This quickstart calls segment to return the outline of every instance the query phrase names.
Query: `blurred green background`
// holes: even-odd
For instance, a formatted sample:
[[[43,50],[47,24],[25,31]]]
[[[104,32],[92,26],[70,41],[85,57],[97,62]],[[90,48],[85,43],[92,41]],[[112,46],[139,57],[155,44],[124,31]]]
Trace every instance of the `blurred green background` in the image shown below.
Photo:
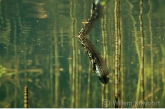
[[[103,85],[98,79],[96,74],[92,72],[91,65],[87,56],[83,48],[79,42],[75,37],[83,26],[82,22],[87,20],[90,15],[90,10],[93,0],[0,0],[0,107],[24,107],[24,85],[28,86],[29,107],[110,107],[114,107],[113,103],[114,99],[114,73],[115,41],[114,0],[107,0],[107,3],[105,4],[104,17],[97,21],[94,28],[87,37],[92,41],[106,61],[110,74],[108,75],[110,79],[109,83],[107,85]],[[165,40],[165,0],[143,0],[143,20],[144,42],[144,66],[145,102],[160,102],[160,105],[146,105],[146,107],[165,107]],[[139,19],[140,9],[139,4],[140,0],[120,0],[120,20],[121,38],[122,42],[121,46],[120,83],[121,101],[126,102],[132,102],[132,105],[125,105],[122,107],[140,107],[139,105],[135,105],[134,103],[141,100],[139,83],[140,79],[140,26]],[[105,102],[109,104],[104,105]]]

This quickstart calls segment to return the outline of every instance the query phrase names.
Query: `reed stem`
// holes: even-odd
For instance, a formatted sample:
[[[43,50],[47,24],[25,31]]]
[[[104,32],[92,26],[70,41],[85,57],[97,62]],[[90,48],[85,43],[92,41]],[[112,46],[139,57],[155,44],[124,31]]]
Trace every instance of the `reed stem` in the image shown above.
[[[75,107],[75,74],[76,62],[75,64],[76,59],[74,58],[75,54],[75,50],[74,47],[75,49],[74,45],[75,47],[74,40],[73,38],[72,41],[72,48],[73,46],[72,51],[73,51],[72,54],[72,60],[73,58],[72,65],[72,103],[71,101],[72,107]]]
[[[120,48],[119,46],[121,54],[120,57],[121,57],[120,62],[120,67],[121,69],[120,68],[121,78],[121,102],[124,102],[124,65],[123,52],[124,52],[123,49],[123,40],[122,42],[123,37],[123,33],[122,29],[123,31],[122,24],[122,20],[120,17],[120,36],[119,34],[120,38],[119,37],[120,41]],[[121,105],[121,109],[122,108],[125,106]]]
[[[162,66],[161,70],[162,74],[161,72],[162,77],[163,89],[164,91],[165,89],[165,72],[164,74],[165,70],[164,71],[165,67],[165,58],[163,56],[162,58]],[[165,56],[165,49],[163,43],[161,46],[162,51],[162,55]],[[162,100],[165,96],[165,90],[162,95]],[[153,84],[154,86],[154,83]]]
[[[91,71],[90,66],[88,70],[89,74],[88,72],[88,78],[87,91],[87,97],[86,104],[86,108],[89,108],[90,100],[90,90],[91,84],[90,86],[91,80],[91,76],[90,69]]]
[[[101,29],[103,44],[103,57],[107,66],[108,66],[107,62],[108,63],[107,59],[108,61],[108,50],[107,41],[107,37],[106,24],[107,24],[106,21],[106,14],[104,14],[103,18],[101,20]],[[108,100],[108,91],[109,93],[108,85],[102,85],[102,101],[105,100],[103,101]],[[108,104],[104,104],[106,108],[107,106],[108,108]],[[104,13],[106,13],[106,10],[104,10]]]
[[[106,2],[108,3],[107,6],[110,6],[107,11],[108,11],[108,14],[106,14],[108,19],[107,22],[108,26],[107,24],[107,27],[109,31],[107,31],[108,33],[107,37],[108,39],[108,44],[107,42],[108,46],[108,51],[110,51],[108,54],[107,52],[108,56],[108,61],[107,66],[109,66],[110,72],[109,77],[111,78],[109,82],[109,87],[110,85],[109,89],[109,92],[112,92],[110,93],[109,94],[109,98],[111,98],[108,100],[113,101],[114,101],[114,96],[115,98],[114,93],[114,82],[113,84],[114,80],[114,68],[113,70],[114,66],[114,54],[115,56],[114,52],[113,48],[114,50],[114,37],[115,39],[114,30],[114,18],[116,18],[111,16],[114,16],[114,6],[115,2],[114,0],[112,1]],[[110,107],[111,109],[114,105],[113,104],[113,102],[110,102]]]
[[[140,90],[141,88],[141,93],[142,103],[144,103],[144,95],[145,97],[144,92],[144,41],[143,26],[142,16],[143,12],[143,0],[140,0],[140,14],[139,18],[140,22],[140,33],[141,37],[140,35],[141,39],[141,60],[140,62],[141,76],[140,80],[141,78],[140,82],[141,80],[141,86]],[[145,106],[146,105],[142,105],[143,109]]]
[[[49,83],[49,87],[48,87],[50,90],[50,100],[51,108],[53,103],[54,105],[53,100],[53,92],[54,94],[53,89],[53,65],[52,58],[53,60],[52,53],[52,49],[50,49],[49,60],[50,72],[49,70],[50,74]],[[53,48],[53,47],[52,46],[52,48]]]
[[[104,103],[105,97],[105,86],[106,85],[102,84],[102,91],[101,95],[101,99]],[[106,104],[100,106],[102,107],[102,108],[106,106]]]
[[[121,70],[121,32],[120,28],[121,30],[120,25],[120,0],[118,0],[117,11],[117,15],[118,23],[117,28],[118,26],[118,79],[119,83],[118,86],[118,93],[120,101],[121,103],[121,82],[120,84],[121,80],[121,76],[120,78]],[[118,105],[121,107],[121,104]]]
[[[75,74],[75,78],[76,76],[75,81],[75,90],[76,88],[75,92],[76,90],[75,94],[75,98],[76,102],[75,103],[75,107],[78,108],[79,106],[79,102],[78,102],[80,97],[79,96],[79,85],[78,87],[79,83],[79,74],[81,73],[78,73],[78,61],[79,63],[78,54],[78,44],[79,46],[78,41],[75,41],[78,39],[74,38],[75,48],[74,47],[75,51],[75,57],[72,58],[75,58],[75,72],[74,70]],[[77,26],[77,21],[76,17],[74,19],[75,23],[74,21],[74,34],[73,35],[75,36],[77,29],[78,24]],[[76,16],[76,6],[75,4],[74,9],[75,11],[74,10],[74,15]],[[76,4],[78,3],[74,3]]]
[[[115,17],[115,108],[118,108],[119,106],[119,98],[120,100],[119,95],[119,48],[118,43],[119,45],[119,41],[118,30],[119,32],[118,27],[119,29],[118,24],[118,0],[115,0],[115,7],[114,11]]]
[[[140,53],[138,42],[138,40],[137,31],[135,18],[133,16],[132,14],[131,16],[132,12],[131,11],[133,10],[133,6],[129,1],[129,0],[126,1],[129,3],[130,7],[130,12],[129,13],[131,14],[129,14],[133,22],[133,27],[135,40],[134,38],[135,42],[136,51],[138,56],[138,61],[141,62]],[[138,78],[138,81],[136,93],[136,100],[134,101],[138,102],[139,97],[140,83],[140,78]],[[138,77],[142,76],[141,75],[140,71],[141,72],[140,68],[139,70],[139,74]],[[137,106],[137,105],[136,104],[136,106]]]
[[[151,0],[148,1],[148,2],[150,9],[149,8],[149,13],[147,14],[149,23],[149,27],[148,25],[149,29],[150,37],[150,49],[151,57],[150,62],[151,60],[151,66],[150,64],[151,68],[151,94],[152,94],[151,98],[151,102],[153,102],[154,92],[154,78],[153,69],[154,71],[153,66],[153,41],[152,36],[153,38],[152,30],[152,26],[151,15],[152,7]],[[151,109],[153,107],[151,104]]]
[[[72,85],[71,94],[72,92],[71,96],[72,94],[71,99],[71,106],[72,108],[75,107],[76,101],[75,100],[76,96],[75,98],[76,90],[75,92],[76,85],[75,81],[76,83],[76,77],[75,79],[76,75],[76,49],[75,38],[73,38],[71,39],[72,49],[71,47],[72,51],[72,72],[71,70],[72,76],[72,84],[71,82]],[[71,27],[71,33],[72,35],[70,36],[75,36],[75,11],[73,10],[77,10],[75,8],[75,4],[74,0],[71,0],[70,3],[70,15],[72,20]]]
[[[18,89],[17,88],[18,86],[16,85],[20,85],[17,83],[19,83],[19,79],[18,68],[18,60],[17,47],[17,39],[16,35],[17,37],[16,30],[16,22],[14,19],[14,28],[13,32],[15,33],[13,33],[14,39],[14,43],[13,41],[14,47],[14,58],[15,56],[14,61],[14,66],[13,64],[14,68],[15,70],[16,68],[15,81],[16,82],[15,86],[14,97],[15,95],[14,106],[16,109],[17,105],[17,93]]]
[[[24,89],[24,108],[28,108],[28,86],[25,86]]]
[[[59,107],[58,106],[59,92],[58,94],[59,90],[59,78],[60,74],[59,69],[59,63],[58,56],[59,58],[58,53],[58,40],[56,30],[58,29],[55,29],[54,32],[54,41],[55,45],[54,49],[55,59],[55,107]]]

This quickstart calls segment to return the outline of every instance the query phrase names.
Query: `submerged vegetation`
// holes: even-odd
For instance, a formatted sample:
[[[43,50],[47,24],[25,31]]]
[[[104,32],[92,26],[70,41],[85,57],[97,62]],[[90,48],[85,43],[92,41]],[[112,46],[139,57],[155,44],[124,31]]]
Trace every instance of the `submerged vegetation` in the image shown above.
[[[105,5],[104,10],[104,16],[97,22],[95,22],[95,27],[86,37],[92,41],[104,59],[108,67],[109,75],[108,74],[109,83],[104,85],[99,81],[95,73],[92,73],[91,64],[87,56],[78,41],[75,37],[78,33],[82,26],[81,22],[87,21],[90,15],[90,8],[93,0],[80,0],[51,0],[47,1],[41,0],[25,0],[21,1],[17,0],[1,0],[0,3],[0,107],[24,107],[24,86],[28,91],[28,107],[111,107],[165,107],[164,103],[165,99],[165,42],[164,44],[165,37],[164,26],[165,22],[164,17],[165,0],[104,0],[103,5]]]

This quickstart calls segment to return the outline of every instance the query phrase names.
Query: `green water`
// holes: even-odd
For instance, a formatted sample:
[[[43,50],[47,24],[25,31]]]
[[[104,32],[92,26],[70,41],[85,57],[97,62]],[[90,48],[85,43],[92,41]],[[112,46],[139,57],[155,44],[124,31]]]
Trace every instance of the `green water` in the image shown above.
[[[97,21],[94,28],[87,37],[91,40],[106,61],[110,73],[109,76],[110,80],[108,84],[104,86],[99,80],[96,74],[92,73],[91,64],[86,53],[80,43],[75,37],[79,32],[83,26],[82,22],[87,21],[90,15],[90,11],[92,0],[11,0],[0,0],[0,107],[24,107],[24,86],[28,85],[28,106],[32,108],[37,107],[102,107],[114,107],[114,96],[115,52],[115,39],[114,0],[107,0],[104,12],[104,17]],[[165,0],[143,0],[143,21],[144,43],[144,87],[146,107],[165,107],[165,42],[164,44],[165,36],[165,13]],[[140,0],[120,0],[120,13],[122,45],[121,48],[120,80],[121,99],[124,107],[141,107],[138,103],[141,99],[140,85],[138,86],[140,67],[140,53],[141,49],[140,38],[140,24],[139,19],[140,9],[139,4]]]

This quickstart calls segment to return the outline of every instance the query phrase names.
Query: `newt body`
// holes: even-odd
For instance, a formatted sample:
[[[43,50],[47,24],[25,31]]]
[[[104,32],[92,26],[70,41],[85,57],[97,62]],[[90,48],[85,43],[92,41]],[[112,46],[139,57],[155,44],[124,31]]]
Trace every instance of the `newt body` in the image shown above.
[[[97,75],[99,79],[103,84],[107,84],[109,80],[109,78],[107,78],[108,73],[109,75],[108,69],[103,59],[100,54],[92,43],[89,39],[85,37],[77,36],[77,37],[81,43],[85,50],[85,51],[87,54],[92,64],[92,69],[95,73],[96,72]]]

